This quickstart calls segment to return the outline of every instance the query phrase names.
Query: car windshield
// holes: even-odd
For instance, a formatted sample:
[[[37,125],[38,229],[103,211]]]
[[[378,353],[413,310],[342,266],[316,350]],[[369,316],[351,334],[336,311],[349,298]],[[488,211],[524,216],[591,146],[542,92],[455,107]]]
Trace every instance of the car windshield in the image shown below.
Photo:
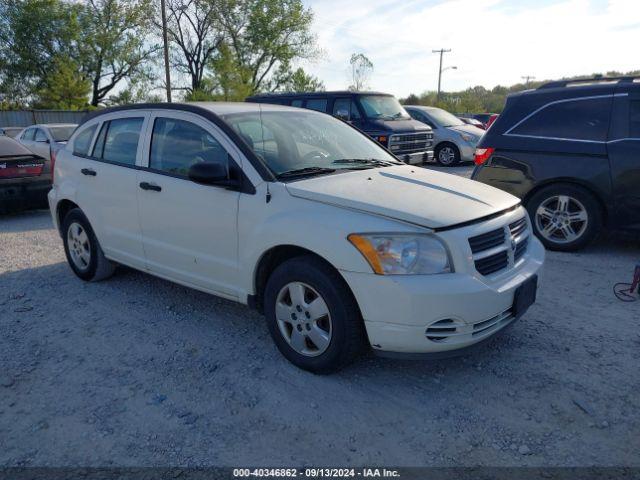
[[[374,168],[399,163],[396,159],[373,141],[345,123],[330,116],[305,110],[246,112],[223,115],[223,119],[232,127],[276,175],[296,173],[313,175],[351,169]]]
[[[367,117],[371,119],[380,119],[380,118],[388,120],[403,119],[409,119],[410,117],[406,111],[395,97],[382,95],[364,95],[359,98],[360,103],[364,110]]]
[[[59,142],[64,142],[68,141],[74,131],[75,131],[76,127],[75,125],[71,126],[48,127],[52,137],[53,137],[54,141]]]
[[[459,118],[448,112],[444,110],[437,108],[429,108],[427,111],[430,118],[435,122],[437,126],[441,127],[445,127],[460,126],[465,124]]]

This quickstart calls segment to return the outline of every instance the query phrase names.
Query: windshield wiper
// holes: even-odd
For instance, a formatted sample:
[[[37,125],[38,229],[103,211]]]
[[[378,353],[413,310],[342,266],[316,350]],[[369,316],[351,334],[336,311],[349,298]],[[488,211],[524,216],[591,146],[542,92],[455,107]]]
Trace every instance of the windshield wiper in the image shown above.
[[[336,171],[336,169],[323,167],[317,167],[307,167],[296,169],[289,170],[276,175],[278,179],[279,178],[290,178],[294,177],[301,176],[332,173]]]
[[[396,164],[399,164],[399,162],[393,162],[387,161],[371,158],[352,158],[350,159],[341,159],[333,161],[332,164],[356,164],[376,166],[388,166]]]

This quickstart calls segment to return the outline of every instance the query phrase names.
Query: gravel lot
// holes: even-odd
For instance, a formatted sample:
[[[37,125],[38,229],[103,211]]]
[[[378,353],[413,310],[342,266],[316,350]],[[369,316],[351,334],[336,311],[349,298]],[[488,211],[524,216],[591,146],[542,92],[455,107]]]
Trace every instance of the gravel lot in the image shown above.
[[[640,466],[640,303],[620,303],[611,293],[614,282],[629,281],[640,254],[639,239],[611,235],[578,254],[548,253],[537,304],[503,336],[467,358],[428,362],[398,361],[366,358],[336,375],[321,378],[290,366],[275,350],[262,318],[251,309],[124,268],[107,282],[86,284],[76,278],[65,263],[61,242],[45,210],[0,218],[0,466],[201,466],[333,465],[484,466]],[[469,167],[459,167],[453,173],[468,174]]]

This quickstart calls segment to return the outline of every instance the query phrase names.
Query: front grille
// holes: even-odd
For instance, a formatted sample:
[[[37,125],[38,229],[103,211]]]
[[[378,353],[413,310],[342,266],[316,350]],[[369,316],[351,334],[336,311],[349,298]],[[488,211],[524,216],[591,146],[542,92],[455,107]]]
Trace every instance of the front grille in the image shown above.
[[[473,237],[469,238],[469,242],[471,249],[472,253],[478,253],[492,248],[500,245],[504,243],[505,237],[505,232],[503,228],[501,228]]]
[[[521,219],[517,221],[510,224],[509,226],[510,232],[513,237],[518,237],[522,232],[526,231],[527,227],[527,224],[526,217],[522,217]]]
[[[423,152],[433,144],[433,133],[429,132],[425,132],[421,133],[390,135],[388,145],[390,150],[395,154],[407,154]]]
[[[512,266],[522,258],[526,252],[529,244],[529,238],[528,223],[526,217],[522,217],[516,221],[497,229],[471,237],[468,240],[476,270],[483,275],[490,275]]]
[[[509,262],[508,253],[505,249],[497,254],[491,255],[475,261],[475,266],[477,271],[483,275],[489,275],[503,269],[507,267]]]
[[[529,238],[528,237],[524,239],[524,240],[517,244],[514,254],[514,261],[518,261],[524,254],[526,251],[529,242]]]

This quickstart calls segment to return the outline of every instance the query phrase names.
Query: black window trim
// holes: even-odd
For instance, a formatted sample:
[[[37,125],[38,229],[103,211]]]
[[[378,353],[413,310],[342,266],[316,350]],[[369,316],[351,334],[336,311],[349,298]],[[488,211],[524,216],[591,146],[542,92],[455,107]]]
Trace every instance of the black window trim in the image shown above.
[[[117,112],[121,112],[139,110],[172,110],[188,112],[195,114],[211,122],[218,127],[243,154],[264,181],[275,182],[277,180],[274,174],[268,167],[263,160],[259,158],[239,135],[219,116],[210,110],[196,105],[173,103],[142,103],[140,104],[113,107],[99,111],[93,112],[84,117],[78,128],[87,122],[97,117]],[[243,184],[249,183],[250,189],[255,193],[255,188],[241,168],[240,170],[246,179]]]

